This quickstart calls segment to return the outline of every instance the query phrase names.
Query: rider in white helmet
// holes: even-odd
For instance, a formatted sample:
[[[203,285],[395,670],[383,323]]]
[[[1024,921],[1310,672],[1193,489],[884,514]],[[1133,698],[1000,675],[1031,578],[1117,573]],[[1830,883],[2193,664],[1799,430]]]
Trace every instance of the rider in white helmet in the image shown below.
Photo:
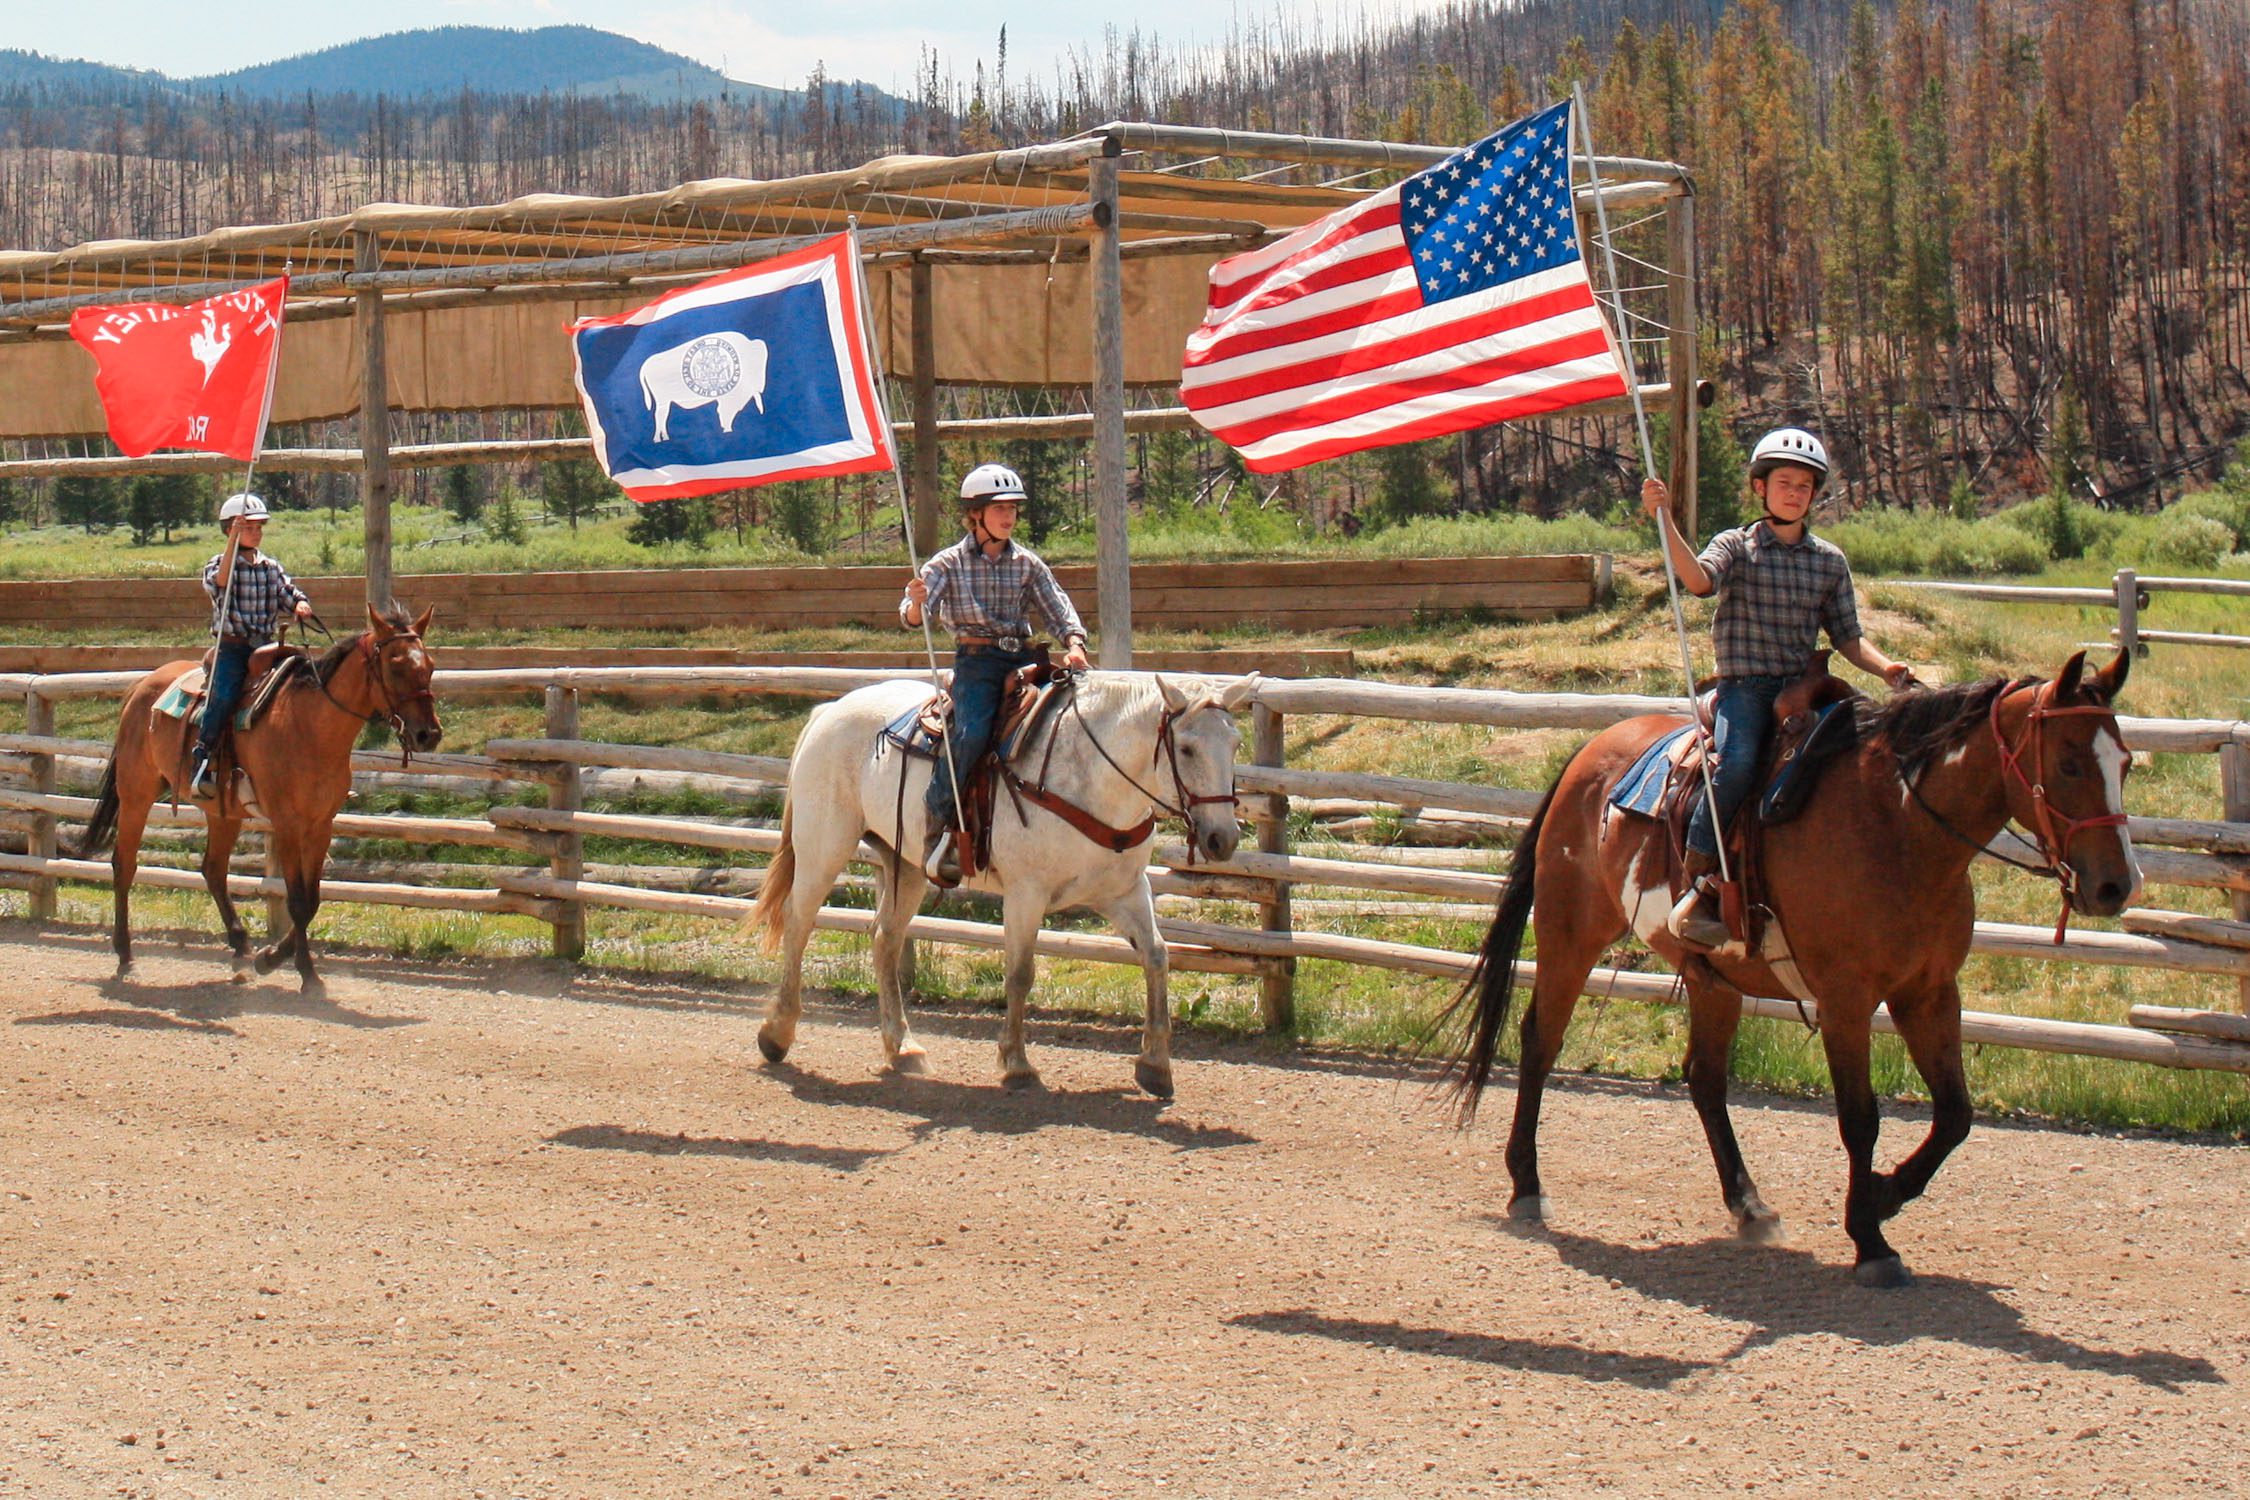
[[[213,609],[212,631],[218,641],[200,723],[189,795],[207,799],[217,792],[211,766],[218,739],[231,719],[242,689],[252,651],[275,638],[276,622],[288,615],[303,621],[313,613],[309,599],[278,561],[258,551],[269,513],[265,502],[253,493],[231,495],[220,507],[219,523],[230,544],[208,562],[201,575]]]
[[[955,639],[949,748],[963,780],[987,750],[1009,673],[1035,660],[1034,616],[1065,646],[1064,666],[1077,671],[1087,668],[1086,630],[1047,564],[1012,538],[1026,494],[1020,477],[1007,465],[989,462],[970,471],[959,490],[965,537],[932,556],[908,583],[899,609],[903,626],[920,627],[927,609]],[[941,887],[957,884],[960,877],[956,839],[955,776],[941,756],[926,796],[924,872]]]
[[[1803,429],[1784,426],[1761,437],[1751,455],[1749,487],[1765,513],[1752,524],[1720,533],[1697,555],[1671,524],[1668,487],[1653,478],[1645,479],[1641,495],[1683,586],[1698,596],[1720,595],[1713,623],[1719,682],[1715,698],[1713,798],[1697,798],[1687,837],[1688,892],[1671,915],[1670,928],[1681,941],[1712,949],[1729,941],[1711,880],[1718,870],[1718,828],[1727,826],[1752,791],[1780,691],[1805,674],[1824,628],[1838,655],[1897,689],[1912,684],[1912,671],[1875,648],[1860,632],[1850,567],[1840,548],[1809,533],[1808,516],[1831,467],[1821,440]],[[1719,804],[1715,826],[1709,801]]]

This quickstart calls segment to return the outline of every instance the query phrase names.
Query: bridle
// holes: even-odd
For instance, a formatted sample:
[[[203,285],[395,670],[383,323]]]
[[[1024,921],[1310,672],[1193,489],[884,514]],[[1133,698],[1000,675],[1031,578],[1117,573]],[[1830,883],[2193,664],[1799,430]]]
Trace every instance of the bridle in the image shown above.
[[[1231,788],[1223,794],[1193,794],[1186,786],[1180,766],[1175,726],[1180,719],[1199,709],[1175,710],[1168,703],[1161,714],[1151,767],[1169,765],[1177,801],[1168,801],[1145,786],[1107,751],[1085,720],[1073,682],[1068,704],[1083,734],[1102,759],[1129,785],[1152,803],[1151,812],[1138,823],[1125,828],[1112,827],[1047,789],[1046,783],[1058,736],[1049,735],[1037,784],[1025,780],[1004,764],[1000,769],[1009,791],[1058,816],[1093,842],[1114,852],[1123,852],[1144,842],[1153,832],[1160,816],[1189,820],[1193,808],[1221,803],[1238,808],[1240,799]]]
[[[436,717],[434,691],[428,684],[401,699],[393,696],[384,670],[383,653],[392,642],[402,641],[419,644],[422,639],[418,631],[408,628],[398,630],[378,644],[373,631],[362,633],[356,654],[362,658],[366,676],[380,704],[374,713],[362,713],[341,702],[330,689],[327,680],[315,669],[312,677],[325,698],[341,712],[369,724],[387,723],[396,735],[401,749],[401,770],[411,764],[412,748],[408,738],[403,712],[406,707],[425,706],[432,718]]]
[[[2122,811],[2075,819],[2058,811],[2049,799],[2043,781],[2043,755],[2046,724],[2051,719],[2092,714],[2111,715],[2111,710],[2104,704],[2058,705],[2054,702],[2056,683],[2050,680],[2040,685],[2027,712],[2023,748],[2010,744],[2000,724],[2000,711],[2006,694],[1995,695],[1991,711],[1991,727],[2004,771],[2015,779],[2031,800],[2035,819],[2032,827],[2038,851],[2061,890],[2062,910],[2058,917],[2055,941],[2060,944],[2077,891],[2077,874],[2068,857],[2071,840],[2086,829],[2123,827],[2129,819]],[[2032,770],[2027,774],[2023,762],[2028,757]],[[2109,731],[2117,733],[2113,718]]]
[[[2033,806],[2032,844],[2041,862],[2032,864],[1989,849],[1959,831],[1921,796],[1917,777],[1908,777],[1901,766],[1901,778],[1913,800],[1940,828],[1957,841],[2019,869],[2056,879],[2060,892],[2060,908],[2053,941],[2062,943],[2077,893],[2078,874],[2067,858],[2071,840],[2086,829],[2124,826],[2129,819],[2122,811],[2075,819],[2055,809],[2045,789],[2042,769],[2046,724],[2049,719],[2113,712],[2104,704],[2056,705],[2054,680],[2038,682],[2028,711],[2021,747],[2010,742],[2001,724],[2001,710],[2012,691],[2004,689],[1993,696],[1988,722],[2003,772],[2023,788]]]

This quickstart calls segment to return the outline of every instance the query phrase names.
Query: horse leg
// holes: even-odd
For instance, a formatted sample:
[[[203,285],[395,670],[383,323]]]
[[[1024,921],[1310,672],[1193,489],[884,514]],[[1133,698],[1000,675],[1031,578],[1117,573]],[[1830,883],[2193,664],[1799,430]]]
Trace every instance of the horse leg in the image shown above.
[[[1870,1078],[1870,1006],[1848,1008],[1838,1001],[1824,1004],[1822,1034],[1838,1111],[1839,1129],[1850,1163],[1844,1224],[1856,1247],[1855,1280],[1869,1287],[1902,1287],[1911,1279],[1903,1263],[1880,1231],[1892,1185],[1874,1170],[1874,1156],[1880,1129],[1880,1115]]]
[[[137,872],[138,855],[152,801],[125,796],[121,787],[116,832],[111,861],[113,873],[113,947],[117,961],[116,975],[121,978],[131,973],[133,962],[129,914],[131,888]]]
[[[1519,1030],[1520,1054],[1515,1109],[1505,1157],[1513,1185],[1508,1217],[1521,1222],[1543,1222],[1552,1206],[1543,1192],[1537,1156],[1537,1135],[1544,1089],[1563,1044],[1567,1028],[1593,963],[1615,935],[1566,925],[1570,913],[1592,909],[1592,902],[1576,902],[1570,889],[1541,889],[1532,924],[1538,959],[1531,1003],[1524,1010]]]
[[[1891,1174],[1882,1217],[1889,1218],[1924,1191],[1952,1150],[1970,1133],[1973,1113],[1965,1078],[1960,1031],[1960,994],[1956,983],[1950,979],[1932,993],[1903,1004],[1894,998],[1890,1009],[1896,1029],[1932,1094],[1933,1118],[1929,1135]]]
[[[793,1046],[801,1014],[803,957],[810,940],[821,905],[856,848],[861,830],[857,826],[816,828],[809,819],[794,818],[789,825],[790,884],[785,902],[780,947],[780,975],[757,1039],[762,1056],[771,1064],[782,1063]],[[768,873],[780,865],[779,854]]]
[[[1104,910],[1104,915],[1140,956],[1144,970],[1146,994],[1142,1049],[1135,1065],[1135,1080],[1146,1093],[1164,1100],[1174,1096],[1170,1051],[1171,1021],[1168,996],[1169,949],[1157,931],[1151,891],[1145,878],[1137,882],[1135,889]]]
[[[204,881],[222,920],[232,960],[232,983],[248,984],[252,977],[249,933],[240,916],[228,887],[230,861],[241,831],[241,819],[214,819],[207,824],[206,846],[200,868]]]
[[[307,869],[291,869],[287,876],[287,903],[292,929],[290,940],[294,945],[296,966],[300,979],[300,994],[318,997],[325,993],[325,985],[315,971],[311,952],[310,927],[321,903],[320,876],[322,862]]]
[[[1703,1125],[1720,1179],[1723,1199],[1743,1239],[1773,1244],[1783,1238],[1781,1218],[1763,1203],[1744,1162],[1727,1110],[1731,1049],[1741,1019],[1741,994],[1700,959],[1692,959],[1683,971],[1690,999],[1690,1022],[1685,1074],[1693,1104]]]
[[[255,972],[260,975],[268,974],[298,954],[304,938],[296,918],[297,902],[294,873],[300,866],[298,839],[273,826],[267,835],[274,858],[273,863],[283,872],[289,921],[270,933],[268,945],[255,954]]]
[[[877,982],[879,1022],[887,1064],[899,1073],[918,1074],[926,1071],[925,1050],[912,1036],[905,1006],[901,973],[907,926],[921,905],[928,882],[922,870],[908,857],[896,857],[878,866],[878,905],[872,948]]]
[[[1034,980],[1036,959],[1034,945],[1045,910],[1043,894],[1009,890],[1003,897],[1006,1014],[998,1047],[1004,1087],[1013,1090],[1039,1089],[1042,1081],[1026,1055],[1024,1026],[1028,997]]]

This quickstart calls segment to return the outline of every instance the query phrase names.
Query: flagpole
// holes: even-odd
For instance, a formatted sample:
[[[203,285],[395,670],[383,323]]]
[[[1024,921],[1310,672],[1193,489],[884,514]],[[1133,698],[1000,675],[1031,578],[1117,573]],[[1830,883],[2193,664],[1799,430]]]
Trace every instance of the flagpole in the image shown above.
[[[1587,123],[1583,83],[1574,83],[1572,122],[1583,155],[1596,212],[1599,235],[1609,282],[1611,309],[1634,413],[1646,478],[1653,478],[1655,467],[1653,449],[1638,376],[1632,357],[1630,334],[1624,310],[1606,210]],[[1663,561],[1670,611],[1677,641],[1689,707],[1690,724],[1706,751],[1702,758],[1704,799],[1712,821],[1721,881],[1732,881],[1712,778],[1713,737],[1705,732],[1697,707],[1691,647],[1685,625],[1678,580],[1665,532],[1673,524],[1669,505],[1657,512],[1658,550]],[[1681,433],[1673,433],[1674,443],[1686,441]]]
[[[922,564],[914,544],[911,505],[887,401],[887,376],[869,315],[871,302],[857,235],[856,214],[847,221],[851,260],[858,289],[864,347],[871,364],[872,382],[883,438],[892,453],[891,471],[899,502],[902,530],[912,570],[918,577]],[[953,789],[957,820],[965,821],[958,770],[952,748],[951,715],[940,718],[947,773]],[[946,689],[935,656],[934,639],[927,607],[919,610],[930,677],[935,693]],[[903,827],[894,830],[893,857],[902,857],[894,841],[903,834]]]
[[[247,464],[241,494],[251,494],[253,478],[268,426],[277,374],[281,331],[278,317],[269,357],[269,364],[257,430]],[[239,534],[230,528],[230,556],[227,586],[214,617],[212,632],[215,638],[223,636],[225,619],[230,609],[240,551]],[[286,261],[281,278],[281,302],[285,312],[290,268]]]

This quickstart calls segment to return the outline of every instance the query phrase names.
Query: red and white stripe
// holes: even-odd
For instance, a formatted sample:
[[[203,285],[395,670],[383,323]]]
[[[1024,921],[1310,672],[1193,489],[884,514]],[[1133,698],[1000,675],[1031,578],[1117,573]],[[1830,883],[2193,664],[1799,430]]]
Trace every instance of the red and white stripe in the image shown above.
[[[1265,247],[1222,261],[1211,270],[1207,319],[1187,340],[1181,386],[1183,401],[1200,423],[1242,453],[1250,471],[1271,473],[1362,450],[1434,437],[1627,393],[1623,365],[1597,307],[1583,259],[1467,296],[1426,304],[1413,271],[1395,187]]]

